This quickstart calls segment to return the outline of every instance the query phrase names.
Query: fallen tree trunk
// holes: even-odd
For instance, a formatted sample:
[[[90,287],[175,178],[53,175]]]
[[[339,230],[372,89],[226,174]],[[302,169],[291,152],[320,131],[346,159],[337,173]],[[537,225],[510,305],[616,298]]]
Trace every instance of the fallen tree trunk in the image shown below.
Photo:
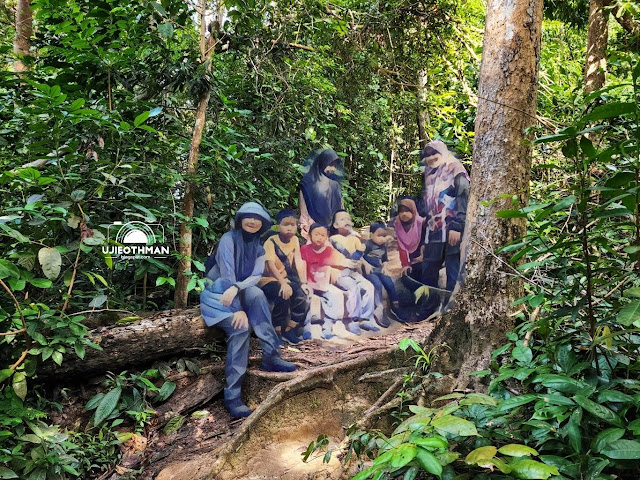
[[[217,338],[223,338],[223,333],[219,330],[206,327],[198,309],[171,310],[131,323],[99,328],[91,331],[90,340],[100,346],[102,350],[87,348],[85,358],[81,359],[74,354],[68,354],[60,367],[50,361],[40,367],[39,374],[45,377],[56,375],[74,376],[99,374],[109,370],[114,371],[133,365],[147,364],[159,359],[182,352],[190,348],[201,347]]]

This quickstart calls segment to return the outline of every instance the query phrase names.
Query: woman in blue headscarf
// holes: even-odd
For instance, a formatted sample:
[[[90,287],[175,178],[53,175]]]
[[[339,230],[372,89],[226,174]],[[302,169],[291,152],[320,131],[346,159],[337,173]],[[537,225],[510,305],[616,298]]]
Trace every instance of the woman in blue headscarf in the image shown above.
[[[343,208],[341,189],[341,183],[345,175],[343,163],[334,150],[330,149],[314,150],[305,160],[303,170],[305,172],[299,185],[300,189],[300,195],[299,204],[301,213],[299,221],[302,236],[309,242],[308,228],[314,223],[319,223],[326,226],[330,225],[333,214]]]
[[[221,328],[228,336],[227,356],[225,370],[226,384],[224,392],[225,406],[233,417],[245,417],[251,414],[251,410],[245,405],[241,398],[241,388],[248,364],[250,328],[255,332],[263,352],[260,368],[266,371],[292,371],[296,369],[295,365],[281,359],[279,348],[280,343],[272,324],[268,302],[263,292],[257,285],[263,274],[265,265],[264,250],[260,242],[260,236],[273,224],[270,215],[261,205],[255,202],[247,202],[236,213],[234,227],[222,236],[214,254],[215,261],[211,269],[206,273],[205,288],[201,294],[201,313],[207,325]]]

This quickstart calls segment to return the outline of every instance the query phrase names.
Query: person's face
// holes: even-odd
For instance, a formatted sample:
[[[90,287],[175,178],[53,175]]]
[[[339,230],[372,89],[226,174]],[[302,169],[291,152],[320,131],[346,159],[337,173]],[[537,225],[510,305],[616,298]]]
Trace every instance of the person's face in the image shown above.
[[[350,215],[346,212],[338,212],[335,216],[333,226],[342,234],[350,232],[352,229],[352,223]]]
[[[327,240],[327,229],[323,227],[316,227],[311,233],[311,242],[314,247],[318,249],[325,245]]]
[[[424,162],[431,168],[437,167],[441,162],[442,160],[442,156],[440,153],[424,158]]]
[[[337,162],[333,161],[335,162],[330,163],[326,168],[325,166],[324,172],[326,175],[330,175],[335,174],[335,173],[337,169]]]
[[[399,217],[401,222],[406,223],[407,223],[412,221],[414,216],[412,211],[406,206],[403,205],[399,207],[398,213],[398,217]]]
[[[296,235],[297,229],[297,219],[294,217],[287,217],[282,220],[278,226],[278,232],[280,236],[288,240],[292,238]]]
[[[387,231],[383,228],[378,228],[371,236],[371,240],[377,245],[382,245],[386,243],[388,239],[388,235]]]
[[[262,220],[257,216],[252,215],[245,217],[241,220],[241,228],[246,232],[250,234],[254,234],[258,232],[262,227]]]

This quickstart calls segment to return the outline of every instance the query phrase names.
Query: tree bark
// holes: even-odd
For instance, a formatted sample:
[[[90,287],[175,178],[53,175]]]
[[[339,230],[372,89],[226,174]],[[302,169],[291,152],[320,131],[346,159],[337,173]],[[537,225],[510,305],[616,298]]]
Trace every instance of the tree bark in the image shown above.
[[[427,92],[426,88],[427,82],[427,73],[425,68],[418,73],[418,84],[416,92],[418,107],[417,119],[418,123],[419,143],[421,151],[427,145],[428,141],[426,130],[426,128],[430,121],[427,106]]]
[[[222,338],[222,332],[206,326],[198,309],[180,311],[167,311],[131,324],[127,324],[97,329],[91,332],[90,340],[102,348],[102,351],[87,347],[84,359],[79,358],[73,354],[68,354],[60,367],[52,362],[48,362],[39,369],[39,375],[46,377],[63,375],[68,376],[89,375],[121,370],[135,364],[149,364],[155,360],[182,352],[190,348],[196,348],[212,342],[216,338]]]
[[[16,33],[14,39],[13,51],[17,58],[14,62],[13,67],[15,72],[23,72],[29,69],[22,61],[23,57],[30,56],[30,40],[33,32],[30,0],[18,0],[16,7],[15,26]]]
[[[606,53],[608,38],[608,18],[609,12],[605,10],[610,0],[590,0],[587,48],[584,76],[585,92],[589,93],[603,87],[605,83]]]
[[[190,279],[192,247],[192,229],[188,224],[188,220],[184,220],[181,224],[180,231],[179,258],[174,299],[174,307],[179,308],[186,308],[188,299],[188,292],[187,287]],[[201,93],[198,103],[195,122],[186,169],[187,176],[193,176],[197,170],[199,151],[206,119],[206,112],[211,92],[210,84],[208,82],[206,89]],[[206,37],[206,0],[200,0],[201,23],[200,28],[200,61],[204,63],[210,60],[212,50],[209,46]],[[194,210],[194,195],[195,187],[191,180],[187,178],[182,210],[183,216],[191,220]]]
[[[467,382],[466,373],[487,367],[493,349],[504,343],[505,333],[512,328],[511,302],[522,295],[522,281],[514,275],[507,256],[494,254],[497,248],[525,234],[525,221],[521,219],[503,219],[496,216],[497,210],[512,209],[512,198],[522,207],[528,202],[531,160],[530,143],[525,139],[524,130],[535,122],[542,13],[542,0],[495,0],[488,2],[479,88],[471,178],[471,187],[463,245],[463,255],[466,250],[466,278],[450,312],[443,317],[431,338],[436,343],[448,343],[451,349],[439,351],[448,371],[458,373],[460,382]],[[500,198],[500,194],[508,194],[508,198]]]

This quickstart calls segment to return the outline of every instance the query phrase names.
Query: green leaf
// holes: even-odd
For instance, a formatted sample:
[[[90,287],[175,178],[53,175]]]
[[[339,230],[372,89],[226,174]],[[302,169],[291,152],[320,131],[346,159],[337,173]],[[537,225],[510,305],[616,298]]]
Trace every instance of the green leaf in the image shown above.
[[[636,419],[631,422],[631,423],[627,425],[627,429],[631,431],[634,435],[639,436],[640,436],[640,419]]]
[[[444,415],[433,420],[430,424],[441,434],[448,433],[452,435],[463,436],[477,436],[478,434],[475,425],[470,421],[451,415]]]
[[[60,252],[56,248],[42,247],[38,253],[38,259],[42,268],[43,272],[48,279],[55,280],[59,276],[61,268],[62,260]]]
[[[497,452],[497,448],[491,445],[480,447],[475,449],[468,454],[465,459],[465,463],[472,465],[483,464],[483,461],[490,460],[495,456]]]
[[[18,372],[13,376],[12,385],[15,394],[23,401],[25,400],[27,393],[28,388],[27,387],[26,376],[24,372]]]
[[[512,352],[512,356],[517,360],[526,363],[530,363],[533,357],[532,351],[529,347],[521,346],[516,346]]]
[[[634,398],[629,395],[625,394],[616,390],[604,390],[598,394],[597,398],[597,402],[601,404],[606,402],[617,403],[632,403]]]
[[[394,468],[401,468],[414,459],[418,451],[418,447],[410,443],[404,443],[392,450],[393,454],[390,461],[390,465]]]
[[[91,300],[89,304],[88,303],[89,308],[100,308],[108,300],[108,296],[106,295],[98,295]]]
[[[576,380],[566,375],[550,374],[542,374],[535,377],[534,382],[541,382],[543,386],[557,390],[563,393],[575,393],[578,389],[588,386],[584,383]]]
[[[74,202],[78,202],[82,201],[85,197],[86,195],[86,191],[81,189],[77,189],[79,190],[75,190],[70,194],[71,198]]]
[[[494,406],[498,406],[498,400],[495,398],[485,394],[476,393],[472,393],[465,396],[467,397],[463,399],[458,403],[463,406],[465,405],[480,404]]]
[[[614,117],[617,117],[635,112],[637,108],[635,102],[611,102],[597,107],[590,113],[581,118],[581,123],[584,124],[590,123]]]
[[[169,22],[165,22],[165,23],[158,25],[157,29],[161,36],[166,39],[170,39],[173,35],[174,31],[173,25]]]
[[[497,410],[500,412],[505,412],[518,407],[526,404],[538,399],[538,395],[532,394],[526,394],[513,397],[509,398],[501,402]]]
[[[549,465],[530,459],[520,459],[522,460],[517,460],[509,464],[512,469],[512,474],[519,479],[528,480],[535,480],[539,479],[543,480],[547,479],[552,475],[560,475],[557,467]]]
[[[194,290],[197,284],[198,278],[194,276],[195,277],[190,278],[190,279],[187,285],[187,292]]]
[[[67,472],[72,474],[79,477],[80,473],[70,465],[66,464],[62,464],[62,468]]]
[[[28,283],[29,283],[38,288],[50,288],[52,285],[52,281],[48,279],[36,278],[34,279],[27,279]]]
[[[600,450],[601,454],[613,459],[629,459],[631,460],[640,459],[640,443],[632,440],[624,440],[616,440],[609,443]]]
[[[433,436],[429,437],[418,438],[412,442],[420,447],[427,448],[447,448],[449,445],[448,441],[446,438],[439,436]]]
[[[0,229],[4,231],[8,235],[22,243],[28,243],[30,242],[29,238],[18,231],[13,229],[2,223],[0,223]]]
[[[591,444],[591,450],[597,453],[600,453],[604,447],[608,444],[612,442],[621,439],[625,432],[624,428],[609,428],[598,433],[593,440]]]
[[[607,422],[619,427],[625,426],[619,416],[611,410],[581,395],[576,395],[571,398],[580,406],[583,407],[586,411]]]
[[[630,297],[640,298],[640,287],[631,287],[633,288],[626,289],[623,294]]]
[[[617,316],[617,321],[621,324],[625,326],[629,326],[633,324],[633,322],[640,318],[640,301],[636,301],[624,306],[619,312]]]
[[[119,385],[108,392],[101,400],[96,410],[94,418],[94,425],[98,426],[114,411],[119,401],[122,391],[122,389]]]
[[[504,455],[515,457],[529,456],[533,455],[537,457],[538,453],[535,449],[524,445],[518,444],[508,444],[501,447],[498,452]]]
[[[157,397],[156,396],[157,401],[164,401],[170,397],[172,395],[176,388],[176,384],[175,383],[170,381],[166,381],[162,386],[159,391]]]
[[[137,127],[144,123],[149,117],[150,113],[149,111],[145,111],[137,116],[134,120],[134,126]]]
[[[84,359],[86,352],[84,345],[77,341],[74,345],[74,349],[76,354],[80,359]]]
[[[14,374],[15,370],[11,369],[2,369],[4,370],[0,370],[0,382],[1,382],[12,376]]]
[[[527,214],[524,212],[520,210],[500,210],[496,212],[496,216],[500,218],[526,218]]]
[[[100,402],[104,397],[104,393],[100,392],[101,393],[97,393],[86,403],[88,404],[84,407],[86,411],[91,410],[92,410],[98,406],[99,404],[100,406]]]
[[[0,466],[0,479],[12,479],[19,478],[19,476],[12,470],[6,467]]]
[[[15,278],[19,278],[20,276],[18,268],[10,262],[6,260],[0,259],[0,279],[11,278],[9,277]]]
[[[442,475],[442,466],[436,457],[430,452],[422,448],[418,447],[417,452],[415,457],[422,469],[429,473],[430,473],[439,477]]]
[[[184,423],[186,417],[182,415],[177,415],[169,420],[162,431],[166,434],[170,434],[175,432],[179,430]]]
[[[63,358],[62,353],[58,351],[54,351],[52,354],[52,358],[56,364],[61,365]]]

